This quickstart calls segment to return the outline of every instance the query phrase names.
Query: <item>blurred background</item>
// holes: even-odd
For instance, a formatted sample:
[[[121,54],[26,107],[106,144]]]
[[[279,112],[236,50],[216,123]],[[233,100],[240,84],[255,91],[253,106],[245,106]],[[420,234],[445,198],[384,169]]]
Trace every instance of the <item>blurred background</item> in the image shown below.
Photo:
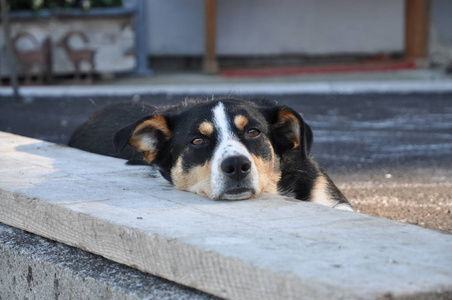
[[[437,77],[452,71],[452,2],[447,0],[384,0],[380,1],[362,0],[298,0],[256,0],[238,1],[192,0],[188,1],[132,0],[2,0],[9,8],[9,27],[2,18],[0,38],[1,55],[0,64],[2,85],[10,85],[12,73],[17,73],[19,83],[23,85],[67,84],[69,79],[84,79],[83,84],[110,80],[132,75],[152,75],[179,73],[217,74],[225,78],[260,76],[308,75],[360,72],[376,72],[421,69],[438,70]],[[6,43],[5,34],[10,35],[10,42]]]
[[[410,223],[434,229],[452,232],[452,106],[452,0],[440,0],[164,0],[0,0],[2,7],[0,38],[0,130],[66,145],[72,132],[94,112],[109,102],[140,101],[155,105],[176,103],[188,97],[201,98],[234,94],[246,99],[256,97],[274,99],[301,112],[314,131],[314,155],[359,212]]]

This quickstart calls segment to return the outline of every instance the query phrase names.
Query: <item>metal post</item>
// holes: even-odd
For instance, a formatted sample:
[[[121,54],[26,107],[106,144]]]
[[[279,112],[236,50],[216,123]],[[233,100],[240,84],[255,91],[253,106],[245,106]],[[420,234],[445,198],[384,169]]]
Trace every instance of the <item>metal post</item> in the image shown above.
[[[136,6],[134,17],[135,21],[136,49],[136,60],[137,65],[135,69],[135,74],[143,76],[152,74],[152,70],[148,68],[148,63],[146,39],[146,35],[145,18],[144,19],[145,13],[145,0],[136,0],[135,8]]]
[[[10,75],[10,79],[13,90],[13,96],[15,100],[19,101],[20,99],[18,80],[17,73],[15,56],[12,48],[11,41],[11,33],[9,19],[9,7],[5,0],[0,0],[1,10],[2,23],[3,27],[3,34],[5,38],[5,42],[7,58],[9,66]]]

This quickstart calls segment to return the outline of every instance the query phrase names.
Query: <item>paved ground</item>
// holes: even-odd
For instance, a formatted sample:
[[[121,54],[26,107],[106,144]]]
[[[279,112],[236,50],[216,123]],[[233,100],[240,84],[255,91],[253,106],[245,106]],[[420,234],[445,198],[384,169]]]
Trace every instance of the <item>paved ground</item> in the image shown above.
[[[305,95],[275,96],[271,97],[302,112],[314,131],[314,155],[344,192],[358,211],[369,214],[420,225],[429,228],[452,232],[452,161],[450,157],[452,146],[452,93],[442,93],[425,94],[333,95]],[[131,97],[104,98],[100,97],[92,98],[81,97],[60,99],[54,98],[44,98],[28,99],[26,103],[17,103],[7,98],[0,98],[0,130],[37,138],[58,143],[66,143],[72,131],[92,113],[106,103],[113,101],[131,101]],[[179,102],[184,96],[150,95],[142,96],[140,100],[154,104]]]

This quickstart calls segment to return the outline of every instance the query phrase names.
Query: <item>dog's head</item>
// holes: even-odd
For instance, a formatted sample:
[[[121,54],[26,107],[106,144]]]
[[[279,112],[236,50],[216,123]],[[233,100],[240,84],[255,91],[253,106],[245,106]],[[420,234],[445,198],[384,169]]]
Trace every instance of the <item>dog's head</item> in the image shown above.
[[[263,101],[247,101],[232,99],[225,99],[198,103],[181,109],[171,109],[148,116],[118,131],[114,139],[115,148],[119,152],[128,144],[144,153],[144,158],[147,162],[157,165],[163,176],[174,184],[176,188],[192,192],[214,199],[235,200],[246,199],[264,192],[276,194],[281,174],[279,164],[282,157],[288,152],[296,152],[305,160],[310,153],[312,142],[312,131],[298,113],[287,107],[279,106]]]

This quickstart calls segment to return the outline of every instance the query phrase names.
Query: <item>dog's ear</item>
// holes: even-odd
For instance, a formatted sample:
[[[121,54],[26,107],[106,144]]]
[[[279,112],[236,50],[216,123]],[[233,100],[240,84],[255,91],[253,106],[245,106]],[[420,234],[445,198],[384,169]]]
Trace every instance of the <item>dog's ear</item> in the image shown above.
[[[291,149],[299,149],[303,159],[307,158],[311,152],[313,140],[313,134],[309,125],[305,123],[302,117],[295,111],[288,107],[278,106],[272,109],[272,113],[269,115],[274,139],[281,153]]]
[[[115,151],[119,153],[128,145],[129,145],[144,153],[144,159],[149,163],[153,162],[157,155],[158,151],[161,146],[171,135],[167,120],[163,115],[158,114],[156,115],[148,116],[131,125],[125,127],[119,130],[115,135],[113,139]]]

